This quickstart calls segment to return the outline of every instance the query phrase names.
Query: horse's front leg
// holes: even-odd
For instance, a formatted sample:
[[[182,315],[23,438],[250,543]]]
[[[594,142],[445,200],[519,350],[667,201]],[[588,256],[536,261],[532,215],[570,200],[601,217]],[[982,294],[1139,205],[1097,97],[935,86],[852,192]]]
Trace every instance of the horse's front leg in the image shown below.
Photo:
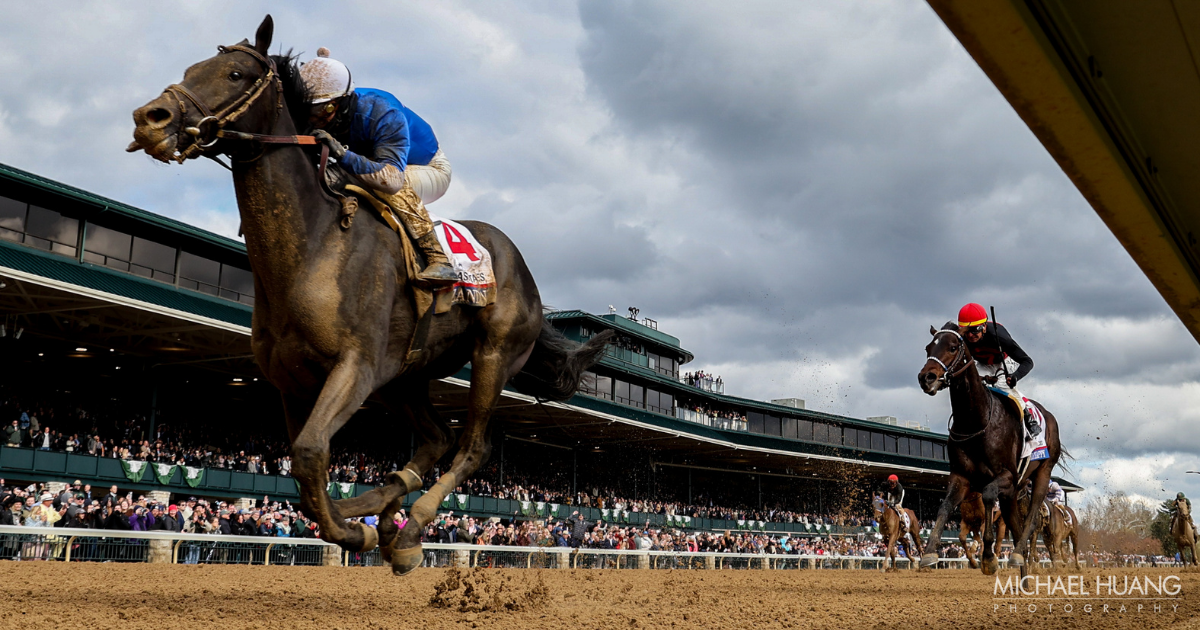
[[[955,473],[951,473],[948,486],[947,493],[939,507],[934,527],[926,544],[923,556],[920,561],[920,567],[931,567],[936,566],[938,560],[937,545],[947,521],[952,511],[960,505],[969,488],[969,484],[965,478]]]
[[[450,468],[413,506],[409,520],[394,541],[391,562],[395,575],[406,575],[422,563],[420,536],[426,525],[433,520],[441,503],[452,490],[485,462],[490,454],[491,446],[488,436],[488,423],[505,385],[522,367],[533,345],[516,349],[503,344],[479,343],[473,357],[467,421],[459,440],[459,450]]]
[[[351,551],[368,551],[377,545],[376,530],[356,522],[346,523],[327,492],[330,439],[349,419],[370,392],[373,385],[368,367],[356,353],[347,353],[338,362],[328,377],[307,420],[292,443],[293,475],[300,484],[302,509],[314,518],[321,528],[321,538]],[[289,426],[296,421],[289,417]]]
[[[908,537],[911,538],[911,545],[908,539],[905,540],[905,549],[909,562],[909,568],[914,569],[918,569],[917,554],[921,553],[922,543],[919,532],[920,528],[916,513],[910,509],[908,511],[911,525],[909,529]]]
[[[983,534],[980,555],[980,564],[982,571],[985,575],[992,575],[998,570],[999,564],[996,558],[1000,541],[997,532],[996,522],[991,517],[991,508],[988,508],[988,517],[984,519]],[[982,498],[985,506],[991,506],[996,503],[999,491],[997,482],[993,481],[983,489]]]

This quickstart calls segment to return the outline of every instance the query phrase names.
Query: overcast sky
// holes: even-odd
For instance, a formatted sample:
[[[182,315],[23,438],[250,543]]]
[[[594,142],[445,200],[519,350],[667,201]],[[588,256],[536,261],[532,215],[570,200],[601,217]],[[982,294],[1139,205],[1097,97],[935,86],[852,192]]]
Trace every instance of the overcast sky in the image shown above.
[[[803,397],[811,408],[854,416],[893,415],[944,431],[950,400],[923,395],[916,382],[931,324],[942,325],[968,300],[990,305],[1038,365],[1021,387],[1057,415],[1080,484],[1159,498],[1181,489],[1200,495],[1200,480],[1183,473],[1200,467],[1200,445],[1194,430],[1200,411],[1200,348],[1024,124],[926,4],[915,0],[858,3],[591,1],[325,3],[239,1],[165,7],[117,2],[13,5],[0,23],[0,161],[233,237],[239,225],[230,176],[207,160],[168,166],[122,151],[131,138],[131,111],[180,78],[185,67],[253,33],[266,12],[275,15],[275,50],[293,48],[307,59],[322,45],[351,67],[357,85],[386,89],[431,123],[454,169],[454,182],[433,213],[493,222],[521,247],[548,304],[597,312],[634,305],[697,355],[691,366],[723,375],[728,393],[751,398]]]

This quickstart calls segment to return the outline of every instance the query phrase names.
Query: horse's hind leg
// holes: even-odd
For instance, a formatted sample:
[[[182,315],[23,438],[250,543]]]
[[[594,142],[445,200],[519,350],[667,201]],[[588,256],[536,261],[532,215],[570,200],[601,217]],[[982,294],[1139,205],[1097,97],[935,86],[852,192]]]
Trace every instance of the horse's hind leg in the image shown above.
[[[328,376],[315,404],[292,444],[293,474],[300,484],[302,509],[319,523],[322,539],[352,551],[367,551],[376,547],[377,535],[374,529],[355,522],[346,522],[326,491],[330,438],[346,423],[369,393],[372,385],[366,366],[357,355],[350,354],[343,357]],[[289,411],[289,427],[296,422]]]
[[[520,370],[528,356],[541,324],[539,319],[528,340],[517,349],[503,339],[480,341],[473,356],[468,418],[459,440],[459,450],[450,468],[414,505],[408,522],[393,543],[392,563],[393,573],[404,576],[421,564],[420,536],[426,525],[434,519],[437,509],[449,492],[487,460],[491,449],[488,433],[488,422],[506,383]]]
[[[914,569],[919,568],[918,563],[918,556],[913,554],[915,550],[919,554],[922,547],[919,530],[919,522],[915,513],[912,509],[908,510],[910,518],[909,536],[912,541],[912,545],[906,540],[905,545],[906,553],[909,560],[909,568]]]

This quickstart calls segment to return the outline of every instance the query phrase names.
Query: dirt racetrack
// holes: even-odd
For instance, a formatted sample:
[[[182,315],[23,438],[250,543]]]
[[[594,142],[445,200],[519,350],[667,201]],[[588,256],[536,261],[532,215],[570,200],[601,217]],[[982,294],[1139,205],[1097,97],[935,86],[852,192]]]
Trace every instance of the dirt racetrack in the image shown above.
[[[484,569],[472,570],[420,569],[408,578],[396,578],[385,568],[260,567],[18,562],[0,561],[0,628],[119,628],[123,630],[203,627],[270,628],[275,630],[389,628],[575,628],[847,628],[994,628],[1038,626],[1045,628],[1200,628],[1200,573],[1175,570],[1103,570],[1103,575],[1180,575],[1183,589],[1177,599],[1166,601],[1132,600],[1123,602],[1026,600],[1016,610],[994,610],[993,580],[971,570],[883,574],[873,571],[780,571],[540,570]],[[1090,582],[1098,570],[1082,571]],[[1065,603],[1074,603],[1072,612],[1062,611]],[[1082,610],[1085,602],[1094,605],[1091,613]]]

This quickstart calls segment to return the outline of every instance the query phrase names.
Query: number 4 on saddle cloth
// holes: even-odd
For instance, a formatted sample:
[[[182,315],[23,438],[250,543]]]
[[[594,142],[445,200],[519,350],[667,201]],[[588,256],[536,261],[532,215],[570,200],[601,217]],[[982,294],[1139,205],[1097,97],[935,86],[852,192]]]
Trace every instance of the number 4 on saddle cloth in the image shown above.
[[[1024,445],[1019,459],[1033,461],[1047,459],[1049,455],[1045,439],[1046,433],[1046,423],[1045,418],[1038,407],[1028,398],[1019,398],[1012,393],[996,387],[988,386],[992,393],[1004,399],[1017,413],[1019,417],[1019,424],[1024,436]],[[1025,419],[1026,414],[1033,417],[1041,429],[1037,437],[1031,437],[1026,426]]]
[[[489,305],[495,301],[496,286],[490,253],[480,245],[471,232],[465,226],[450,220],[431,216],[435,232],[442,247],[460,279],[448,289],[444,289],[438,293],[449,292],[450,303],[481,307]]]

